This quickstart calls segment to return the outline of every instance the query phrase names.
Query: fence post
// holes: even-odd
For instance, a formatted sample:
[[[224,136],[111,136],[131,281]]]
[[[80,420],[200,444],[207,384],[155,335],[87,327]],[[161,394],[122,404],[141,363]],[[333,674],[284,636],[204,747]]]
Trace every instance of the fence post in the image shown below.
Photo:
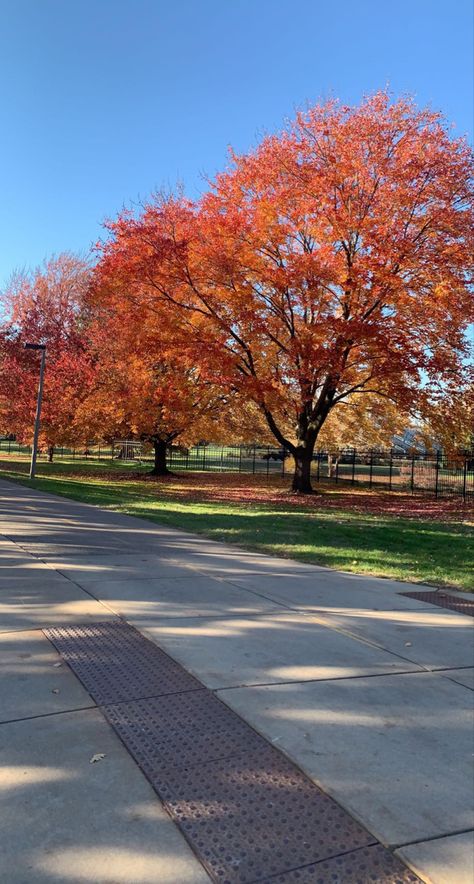
[[[203,446],[203,451],[202,468],[204,472],[206,468],[206,448],[207,447]]]
[[[270,454],[270,450],[268,446],[267,449],[267,460],[266,475],[268,479],[269,474],[269,470]]]
[[[415,461],[415,455],[414,452],[412,456],[411,475],[411,491],[413,494],[414,490],[414,481]]]
[[[336,457],[336,467],[335,478],[335,482],[338,483],[339,471],[339,457]]]
[[[370,452],[370,458],[369,479],[369,487],[372,487],[373,481],[373,449],[371,449]]]
[[[253,474],[255,474],[256,460],[256,447],[254,444],[253,457]]]
[[[393,450],[391,447],[390,452],[390,456],[389,477],[389,489],[391,492],[392,488],[392,482],[393,462]]]
[[[316,479],[318,483],[320,480],[320,470],[321,456],[321,452],[318,452],[317,455],[317,474]]]
[[[356,457],[356,450],[357,449],[353,448],[352,469],[352,486],[355,482],[355,477]]]
[[[467,492],[467,457],[465,457],[464,460],[463,482],[463,498],[464,502],[466,500]]]
[[[438,495],[439,477],[439,466],[440,452],[438,448],[436,456],[435,475],[435,497],[439,496]]]
[[[282,467],[282,471],[281,475],[283,479],[285,476],[285,459],[286,451],[287,450],[283,449]]]
[[[242,463],[242,446],[240,446],[239,449],[239,473],[241,473]]]

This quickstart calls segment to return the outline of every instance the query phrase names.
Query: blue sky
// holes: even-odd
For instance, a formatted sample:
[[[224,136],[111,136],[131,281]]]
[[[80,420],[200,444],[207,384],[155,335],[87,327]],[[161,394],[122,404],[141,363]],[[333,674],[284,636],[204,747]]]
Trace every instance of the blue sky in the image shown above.
[[[418,102],[441,110],[456,126],[455,133],[473,135],[473,0],[397,0],[396,4],[373,0],[312,0],[300,5],[288,0],[109,0],[0,0],[0,244],[0,285],[18,267],[34,265],[50,254],[63,250],[86,251],[100,235],[103,218],[114,215],[123,205],[147,196],[151,190],[181,182],[192,197],[205,187],[202,175],[211,175],[225,164],[228,144],[242,151],[254,144],[263,132],[279,129],[296,108],[332,95],[354,104],[365,94],[389,85],[394,93],[413,92]]]

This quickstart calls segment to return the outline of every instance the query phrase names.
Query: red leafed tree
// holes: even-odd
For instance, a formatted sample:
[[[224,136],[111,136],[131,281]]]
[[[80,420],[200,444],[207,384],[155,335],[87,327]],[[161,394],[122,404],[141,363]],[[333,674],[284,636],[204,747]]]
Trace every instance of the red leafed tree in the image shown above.
[[[255,403],[276,439],[291,451],[295,460],[294,491],[311,492],[310,471],[314,445],[327,418],[345,399],[369,393],[388,398],[405,410],[420,408],[435,388],[458,377],[467,351],[466,330],[474,315],[472,284],[473,204],[473,157],[465,141],[451,139],[442,119],[432,111],[418,110],[410,100],[392,101],[382,92],[351,108],[332,101],[303,113],[279,136],[265,138],[256,150],[244,156],[233,156],[230,168],[217,177],[209,192],[195,205],[179,197],[153,200],[137,219],[125,213],[109,226],[111,237],[104,246],[99,272],[115,274],[122,298],[135,308],[175,316],[180,330],[187,328],[187,341],[179,343],[223,385]]]
[[[217,441],[225,438],[232,430],[232,415],[235,410],[234,398],[220,386],[190,357],[187,331],[181,327],[178,316],[170,311],[156,310],[145,299],[136,301],[132,285],[128,290],[128,297],[122,296],[122,279],[119,268],[114,264],[113,268],[100,267],[89,292],[90,320],[88,331],[92,346],[97,355],[97,367],[95,381],[89,394],[80,407],[77,419],[91,437],[131,436],[152,445],[154,453],[153,475],[159,476],[168,474],[166,458],[168,450],[172,444],[189,445],[201,439]]]
[[[35,416],[39,369],[39,353],[23,349],[26,342],[46,344],[47,351],[40,438],[40,447],[47,448],[50,460],[56,446],[86,441],[76,418],[78,407],[90,388],[94,375],[94,369],[85,335],[84,294],[89,283],[90,271],[85,262],[71,254],[62,254],[31,273],[16,274],[2,296],[2,305],[5,316],[1,331],[0,417],[3,430],[15,434],[20,441],[31,442]]]

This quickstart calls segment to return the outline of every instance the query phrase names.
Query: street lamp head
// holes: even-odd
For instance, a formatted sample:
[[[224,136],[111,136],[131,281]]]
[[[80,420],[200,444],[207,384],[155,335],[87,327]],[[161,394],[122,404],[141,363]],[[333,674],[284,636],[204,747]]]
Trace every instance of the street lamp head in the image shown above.
[[[42,344],[29,343],[25,343],[24,345],[24,349],[45,351],[46,349],[46,345]]]

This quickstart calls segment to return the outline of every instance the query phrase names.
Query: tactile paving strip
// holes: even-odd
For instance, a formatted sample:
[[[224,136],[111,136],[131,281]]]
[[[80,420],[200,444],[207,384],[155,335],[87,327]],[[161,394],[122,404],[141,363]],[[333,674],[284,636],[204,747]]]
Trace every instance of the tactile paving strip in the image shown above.
[[[269,880],[364,883],[375,881],[391,884],[419,881],[363,828],[293,764],[196,679],[138,631],[121,620],[97,624],[43,630],[96,701],[165,804],[214,881],[224,884],[255,884]],[[313,867],[319,873],[314,877],[290,877],[312,874]],[[336,858],[343,864],[331,865]]]
[[[163,768],[178,766],[188,767],[231,756],[240,753],[266,748],[269,744],[242,719],[226,706],[213,694],[204,690],[165,696],[104,707],[102,711],[115,729],[146,775],[152,780]]]
[[[368,847],[287,873],[262,880],[260,884],[319,884],[369,884],[373,882],[379,884],[419,884],[420,879],[406,867],[384,847],[379,845]]]
[[[355,848],[375,843],[376,839],[354,820],[278,751],[269,746],[263,750],[245,753],[203,765],[162,770],[151,781],[214,879],[229,884],[249,884],[265,877],[336,855]]]
[[[426,591],[420,592],[414,592],[400,593],[400,595],[423,601],[429,604],[433,604],[444,608],[456,611],[460,613],[469,615],[474,617],[474,600],[468,598],[464,599],[437,591],[427,592]]]
[[[118,620],[88,625],[48,628],[43,631],[47,638],[52,642],[98,705],[127,701],[150,696],[202,689],[202,684],[154,644],[125,622]]]

